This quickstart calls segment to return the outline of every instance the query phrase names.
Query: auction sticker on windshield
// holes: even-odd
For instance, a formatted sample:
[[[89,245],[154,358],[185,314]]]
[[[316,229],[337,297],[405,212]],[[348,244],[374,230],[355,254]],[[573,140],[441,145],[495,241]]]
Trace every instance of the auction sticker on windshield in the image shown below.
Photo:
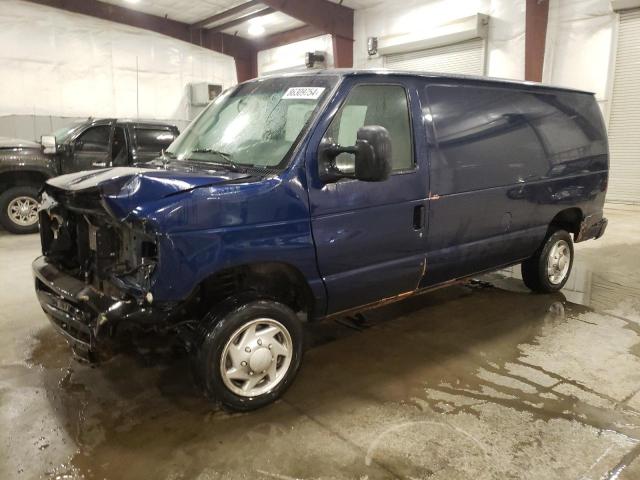
[[[281,99],[310,99],[314,100],[319,98],[322,93],[325,89],[324,87],[290,87],[285,93]]]

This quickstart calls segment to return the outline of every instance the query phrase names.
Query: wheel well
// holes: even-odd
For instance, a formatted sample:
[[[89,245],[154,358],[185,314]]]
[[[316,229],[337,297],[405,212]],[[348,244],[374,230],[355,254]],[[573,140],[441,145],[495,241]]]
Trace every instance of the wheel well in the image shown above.
[[[34,171],[13,171],[0,174],[0,192],[6,191],[9,188],[17,186],[34,186],[39,188],[49,177],[40,172]]]
[[[578,234],[580,230],[580,226],[583,219],[583,212],[578,208],[571,208],[560,211],[550,222],[550,227],[559,227],[571,233]]]
[[[297,312],[301,311],[308,314],[313,311],[315,299],[312,292],[303,274],[297,269],[289,264],[278,262],[263,262],[229,268],[219,272],[206,279],[200,286],[199,304],[201,308],[206,309],[236,293],[250,291],[272,298],[288,306]]]

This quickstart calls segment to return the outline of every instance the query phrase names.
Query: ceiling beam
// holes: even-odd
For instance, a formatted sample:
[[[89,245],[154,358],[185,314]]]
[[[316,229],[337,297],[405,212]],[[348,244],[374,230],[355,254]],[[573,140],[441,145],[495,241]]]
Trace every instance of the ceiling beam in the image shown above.
[[[354,10],[328,0],[260,0],[265,4],[277,10],[320,30],[320,34],[324,33],[332,35],[334,62],[335,67],[342,68],[351,68],[353,64],[354,18]]]
[[[301,27],[286,31],[273,34],[253,42],[258,50],[263,50],[277,47],[312,38],[325,34],[325,32],[314,26],[306,25]]]
[[[538,82],[542,81],[545,47],[546,35],[548,20],[549,0],[527,0],[526,5],[525,28],[525,80]]]
[[[222,31],[229,28],[239,25],[254,18],[258,18],[273,13],[275,10],[270,7],[266,7],[225,23],[215,26],[207,30],[214,31]]]
[[[354,15],[354,10],[350,8],[332,2],[328,0],[261,0],[263,4],[267,5],[277,10],[301,21],[308,25],[313,25],[326,33],[338,36],[353,41],[354,37],[353,29]]]
[[[226,19],[230,17],[241,13],[253,7],[261,4],[260,0],[251,0],[242,4],[206,18],[191,25],[194,28],[201,28],[206,26]]]
[[[212,32],[202,29],[194,29],[192,25],[174,20],[140,12],[132,9],[95,0],[28,0],[30,2],[130,26],[155,32],[205,48],[234,57],[239,82],[246,80],[257,74],[257,54],[254,46],[249,40],[219,32]]]

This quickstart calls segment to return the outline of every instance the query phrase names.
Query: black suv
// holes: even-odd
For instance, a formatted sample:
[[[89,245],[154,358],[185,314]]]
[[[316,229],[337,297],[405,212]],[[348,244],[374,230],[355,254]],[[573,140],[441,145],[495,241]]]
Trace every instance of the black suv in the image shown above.
[[[43,136],[41,143],[22,140],[0,138],[0,223],[9,231],[15,233],[32,233],[38,230],[37,205],[38,190],[47,179],[58,175],[86,170],[116,166],[129,166],[149,161],[157,157],[161,151],[169,146],[179,133],[177,126],[165,123],[109,119],[90,119],[65,127],[47,136]]]

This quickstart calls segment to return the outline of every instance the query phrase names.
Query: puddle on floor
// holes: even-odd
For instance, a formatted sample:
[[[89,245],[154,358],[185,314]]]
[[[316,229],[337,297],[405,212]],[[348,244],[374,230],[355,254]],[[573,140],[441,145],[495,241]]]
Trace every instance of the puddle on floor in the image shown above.
[[[508,272],[482,277],[482,281],[432,292],[356,316],[308,326],[308,351],[301,372],[284,399],[267,408],[247,414],[231,414],[210,406],[191,382],[187,358],[171,353],[119,356],[95,369],[72,361],[64,342],[47,326],[37,334],[26,363],[39,375],[39,385],[54,423],[63,429],[71,456],[53,457],[45,471],[29,472],[30,457],[49,453],[59,438],[46,431],[34,441],[21,437],[18,428],[13,441],[24,444],[11,458],[11,473],[25,477],[130,479],[135,478],[368,478],[623,478],[640,452],[640,312],[636,307],[640,292],[632,283],[622,286],[576,262],[572,282],[561,294],[531,295]]]

